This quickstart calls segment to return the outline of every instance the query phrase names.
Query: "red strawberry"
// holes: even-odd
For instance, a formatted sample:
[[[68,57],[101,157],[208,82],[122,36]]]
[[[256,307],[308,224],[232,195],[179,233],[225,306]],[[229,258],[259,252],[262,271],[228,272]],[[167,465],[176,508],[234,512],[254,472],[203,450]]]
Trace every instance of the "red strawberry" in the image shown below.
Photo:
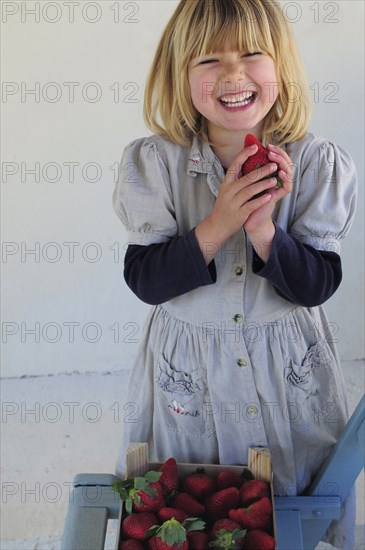
[[[244,508],[248,506],[254,502],[264,497],[270,498],[270,494],[269,487],[267,483],[261,480],[252,480],[244,483],[241,488],[240,491],[241,502]]]
[[[153,536],[147,540],[148,541],[144,543],[147,549],[150,550],[158,550],[157,547],[157,537]]]
[[[205,505],[207,514],[213,519],[218,519],[222,518],[227,517],[229,510],[236,507],[240,501],[239,490],[235,487],[230,487],[215,493],[209,497],[205,501]]]
[[[180,509],[169,507],[164,507],[159,510],[158,515],[159,519],[163,522],[164,522],[170,519],[175,518],[177,521],[182,522],[190,516],[184,511]]]
[[[242,166],[240,177],[244,176],[254,170],[270,163],[271,162],[268,156],[269,150],[261,144],[259,140],[252,134],[248,134],[245,138],[244,145],[245,148],[255,144],[259,147],[256,153],[248,158]],[[278,171],[269,175],[265,179],[269,177],[277,177],[277,187],[282,187],[282,182],[278,176]]]
[[[233,520],[228,518],[221,518],[223,519],[216,520],[213,525],[211,529],[211,535],[215,535],[216,532],[222,530],[227,530],[232,531],[235,529],[241,529],[241,528],[240,524]]]
[[[187,538],[187,532],[195,530],[200,530],[204,528],[205,524],[204,522],[197,518],[189,518],[182,523],[173,518],[166,521],[160,526],[154,526],[148,531],[147,536],[151,535],[156,537],[155,543],[158,550],[186,550],[190,547]]]
[[[275,540],[272,536],[265,532],[258,530],[252,530],[248,531],[244,539],[244,547],[243,545],[244,550],[275,550]]]
[[[153,525],[158,524],[158,519],[154,514],[147,512],[141,512],[127,515],[122,522],[121,529],[123,537],[127,538],[131,538],[139,540],[146,540],[146,531],[152,527]]]
[[[202,516],[205,511],[205,506],[192,496],[185,492],[180,492],[173,498],[171,503],[173,507],[181,509],[187,513],[191,516]]]
[[[156,546],[157,550],[188,550],[189,548],[189,544],[187,540],[184,541],[180,544],[177,543],[169,544],[165,541],[158,537],[156,537]]]
[[[127,540],[122,542],[119,548],[119,550],[143,550],[143,545],[140,541],[133,539],[129,539]]]
[[[137,476],[136,477],[124,480],[118,480],[112,484],[112,489],[118,492],[122,501],[124,502],[127,513],[132,513],[132,510],[137,511],[154,512],[159,510],[164,504],[162,493],[162,487],[158,481],[163,473],[152,470],[146,473],[143,477]]]
[[[161,478],[159,480],[163,488],[163,494],[166,495],[170,494],[171,492],[179,489],[179,479],[178,475],[177,464],[175,458],[169,458],[160,466],[159,471],[162,472]]]
[[[204,498],[208,496],[214,492],[216,484],[215,480],[206,474],[201,472],[191,474],[184,478],[183,483],[183,490],[199,500],[204,500]]]
[[[241,527],[249,529],[258,529],[264,531],[270,531],[272,527],[272,508],[271,501],[266,496],[258,501],[254,502],[248,508],[231,509],[229,512],[229,517],[240,524]]]
[[[219,473],[217,477],[217,490],[221,490],[225,488],[231,487],[235,487],[240,488],[243,482],[240,476],[240,475],[237,474],[229,470],[224,470],[220,472]]]
[[[162,493],[162,487],[159,482],[154,482],[149,484],[149,488],[152,488],[156,494],[147,494],[146,489],[138,491],[134,497],[133,508],[134,512],[158,512],[164,505],[164,501]]]
[[[193,549],[194,550],[207,550],[208,548],[209,541],[208,536],[207,534],[201,531],[192,531],[187,534],[188,544],[189,542],[189,548]]]

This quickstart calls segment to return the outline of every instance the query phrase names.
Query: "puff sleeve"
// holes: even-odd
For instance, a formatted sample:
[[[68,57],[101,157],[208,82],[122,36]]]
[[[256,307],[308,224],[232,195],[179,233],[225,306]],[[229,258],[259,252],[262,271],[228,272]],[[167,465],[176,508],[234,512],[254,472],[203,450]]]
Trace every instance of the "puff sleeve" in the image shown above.
[[[303,147],[303,143],[297,142],[288,146],[288,153],[294,164],[293,191],[282,204],[282,214],[281,221],[288,220],[288,224],[284,231],[285,224],[276,224],[275,234],[269,257],[265,264],[254,252],[252,268],[254,273],[269,280],[279,295],[295,303],[308,307],[319,305],[326,301],[337,290],[342,278],[342,273],[340,256],[340,240],[344,238],[348,231],[354,218],[356,202],[356,169],[350,156],[340,147],[332,144],[322,138],[317,138],[311,135],[309,144],[302,155],[298,154],[297,148]]]
[[[341,147],[321,138],[315,138],[306,154],[302,166],[296,167],[300,181],[292,225],[288,227],[288,232],[301,241],[317,249],[340,253],[340,242],[348,233],[355,215],[357,182],[356,169],[353,161],[349,154]]]
[[[125,148],[120,165],[119,176],[113,194],[113,204],[115,212],[122,222],[128,232],[128,244],[147,245],[165,242],[177,234],[177,229],[167,167],[163,160],[163,152],[154,138],[140,138],[129,143]]]

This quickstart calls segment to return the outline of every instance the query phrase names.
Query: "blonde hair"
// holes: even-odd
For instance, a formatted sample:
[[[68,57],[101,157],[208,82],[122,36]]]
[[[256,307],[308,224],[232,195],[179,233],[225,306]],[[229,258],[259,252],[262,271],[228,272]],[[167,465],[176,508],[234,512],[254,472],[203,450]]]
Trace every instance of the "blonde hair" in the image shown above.
[[[278,97],[264,120],[262,139],[264,143],[274,142],[279,145],[301,139],[307,131],[310,115],[310,104],[309,89],[292,33],[279,5],[271,0],[181,0],[162,34],[147,80],[144,99],[144,118],[147,125],[152,131],[182,145],[188,145],[194,135],[200,134],[205,141],[209,142],[205,120],[196,109],[192,102],[188,77],[188,67],[191,59],[209,54],[221,49],[224,44],[229,44],[233,50],[251,52],[258,51],[270,55],[275,63],[278,85]]]

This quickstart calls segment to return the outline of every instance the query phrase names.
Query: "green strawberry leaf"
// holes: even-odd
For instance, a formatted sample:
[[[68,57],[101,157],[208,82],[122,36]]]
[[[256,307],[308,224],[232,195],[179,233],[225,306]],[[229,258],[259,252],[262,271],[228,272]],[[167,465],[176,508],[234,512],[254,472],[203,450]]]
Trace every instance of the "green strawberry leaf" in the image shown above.
[[[114,491],[119,492],[119,494],[126,494],[128,489],[132,487],[133,487],[133,480],[118,480],[114,482],[113,482],[111,486]]]
[[[132,496],[130,496],[130,500],[135,502],[138,506],[142,504],[142,500],[139,494],[137,493]]]
[[[247,530],[242,530],[236,529],[232,530],[222,529],[215,533],[215,539],[209,543],[208,547],[214,548],[218,548],[222,550],[235,550],[241,547],[236,543],[245,536]]]
[[[144,490],[148,485],[148,481],[143,477],[135,477],[134,480],[134,488],[140,490]]]
[[[243,538],[246,534],[247,530],[245,529],[241,530],[237,529],[234,529],[232,532],[232,537],[234,540],[234,542],[239,540]]]
[[[158,472],[153,470],[149,470],[145,475],[146,480],[151,483],[154,482],[159,481],[160,478],[162,474],[162,472]]]
[[[132,507],[133,503],[131,498],[129,496],[125,501],[125,508],[128,514],[131,514],[132,512]]]
[[[150,528],[146,530],[145,535],[146,539],[151,537],[152,535],[153,537],[160,528],[160,526],[161,525],[157,524],[150,527]]]
[[[186,531],[187,532],[193,531],[202,530],[205,528],[205,522],[199,518],[186,518],[188,519],[184,520],[182,524]]]
[[[113,482],[111,486],[114,491],[118,492],[121,500],[125,501],[129,498],[130,494],[131,487],[133,486],[133,480],[127,480],[123,481],[120,480]]]
[[[175,544],[179,546],[183,544],[186,540],[186,531],[182,524],[173,518],[172,519],[165,521],[156,532],[156,536],[158,537],[169,546],[173,546]]]
[[[156,488],[148,486],[142,491],[146,494],[152,497],[157,496],[158,493],[157,492]]]

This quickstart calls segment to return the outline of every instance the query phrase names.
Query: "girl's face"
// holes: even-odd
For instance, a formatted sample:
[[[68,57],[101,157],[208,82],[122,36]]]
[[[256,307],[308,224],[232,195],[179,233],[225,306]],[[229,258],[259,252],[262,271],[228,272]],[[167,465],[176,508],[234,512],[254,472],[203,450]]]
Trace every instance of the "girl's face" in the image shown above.
[[[239,132],[246,133],[250,131],[259,137],[261,133],[262,123],[265,117],[273,106],[278,96],[278,87],[274,61],[269,55],[258,52],[238,52],[225,49],[203,57],[192,59],[189,65],[188,75],[192,100],[195,107],[207,120],[209,138],[229,138],[229,132]]]

